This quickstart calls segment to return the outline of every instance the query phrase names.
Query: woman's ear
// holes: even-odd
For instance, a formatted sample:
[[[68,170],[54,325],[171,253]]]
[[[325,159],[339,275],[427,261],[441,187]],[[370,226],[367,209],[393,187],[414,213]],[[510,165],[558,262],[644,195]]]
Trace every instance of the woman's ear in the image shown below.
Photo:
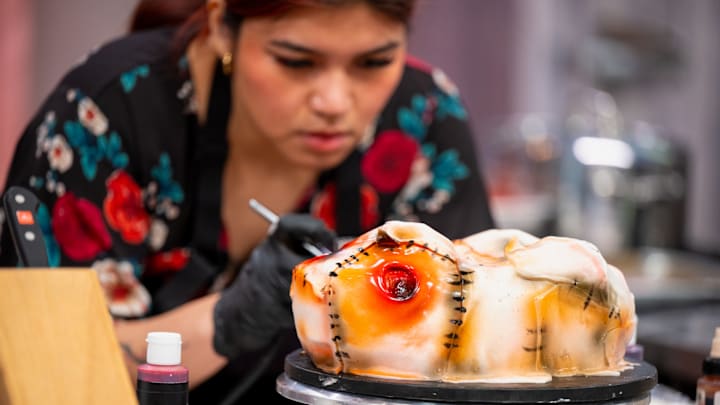
[[[207,0],[208,28],[208,34],[207,43],[217,56],[220,59],[229,54],[231,55],[233,50],[233,32],[224,21],[225,9],[226,4],[224,0]]]

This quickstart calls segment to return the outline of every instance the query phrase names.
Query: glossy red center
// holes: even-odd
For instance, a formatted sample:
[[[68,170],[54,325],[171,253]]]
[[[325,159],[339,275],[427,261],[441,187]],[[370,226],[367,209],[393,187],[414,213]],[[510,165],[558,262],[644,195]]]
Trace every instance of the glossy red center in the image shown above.
[[[388,298],[395,301],[404,301],[413,297],[418,290],[419,284],[416,273],[412,267],[407,265],[395,262],[387,263],[383,268],[378,285]]]

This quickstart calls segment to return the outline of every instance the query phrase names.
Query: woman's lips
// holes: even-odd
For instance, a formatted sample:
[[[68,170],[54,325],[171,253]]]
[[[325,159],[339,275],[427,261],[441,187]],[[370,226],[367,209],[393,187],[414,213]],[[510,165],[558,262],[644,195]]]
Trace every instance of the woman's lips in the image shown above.
[[[315,151],[325,153],[334,152],[344,148],[351,137],[349,132],[336,131],[332,132],[319,132],[309,131],[307,132],[302,132],[303,142],[311,149]]]

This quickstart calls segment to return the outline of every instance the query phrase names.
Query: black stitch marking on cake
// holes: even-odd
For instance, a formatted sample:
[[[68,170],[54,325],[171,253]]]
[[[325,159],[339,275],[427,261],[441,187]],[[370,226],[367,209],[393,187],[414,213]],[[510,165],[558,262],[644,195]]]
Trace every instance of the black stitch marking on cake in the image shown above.
[[[588,294],[584,303],[583,310],[586,310],[588,307],[592,298],[594,289],[594,285],[593,287],[592,285],[588,293]]]
[[[541,344],[540,346],[534,347],[527,347],[523,346],[522,349],[527,352],[535,352],[543,350],[543,346]]]
[[[545,334],[545,328],[535,329],[531,329],[529,328],[525,331],[529,334],[533,334],[533,335],[538,333],[543,334]]]
[[[344,258],[342,262],[336,262],[337,269],[341,269],[347,265],[350,265],[354,263],[352,262],[359,263],[361,258],[354,254],[350,254],[348,258]],[[358,247],[358,254],[362,253],[362,254],[366,256],[371,256],[366,250],[377,244],[378,243],[372,242],[369,246],[365,247]]]
[[[335,357],[337,358],[340,365],[340,369],[341,371],[345,370],[345,366],[343,357],[347,357],[347,353],[343,352],[341,349],[340,343],[342,332],[341,324],[337,320],[341,317],[336,313],[332,313],[328,316],[330,316],[331,321],[329,325],[333,337],[332,340],[335,347]],[[333,291],[332,284],[329,284],[329,291]],[[332,306],[332,301],[328,303]]]
[[[440,252],[435,248],[430,247],[428,243],[426,243],[421,246],[426,250],[427,250],[430,255],[434,258],[436,255],[439,256],[441,261],[445,261],[447,260],[455,264],[456,262],[449,254]]]
[[[341,324],[339,321],[340,315],[334,311],[329,314],[330,319],[329,326],[330,331],[335,350],[335,356],[339,364],[341,372],[345,370],[345,364],[343,358],[343,352],[339,342],[343,333]],[[329,311],[331,311],[338,306],[333,302],[336,295],[334,290],[333,283],[336,279],[332,277],[328,279],[328,283],[324,289],[327,292]],[[337,278],[337,273],[331,270],[331,274],[335,274]]]

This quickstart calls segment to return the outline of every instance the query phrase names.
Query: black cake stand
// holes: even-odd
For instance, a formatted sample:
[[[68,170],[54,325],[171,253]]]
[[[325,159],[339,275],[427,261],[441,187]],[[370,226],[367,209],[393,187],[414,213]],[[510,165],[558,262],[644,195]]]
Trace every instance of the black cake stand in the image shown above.
[[[315,367],[307,355],[301,350],[297,350],[286,356],[284,373],[277,378],[277,391],[288,399],[307,404],[432,404],[455,403],[482,404],[531,404],[546,403],[569,404],[649,404],[650,392],[657,384],[657,371],[655,367],[645,362],[616,376],[581,376],[557,378],[546,384],[527,384],[447,383],[436,381],[413,381],[377,378],[344,374],[336,375],[324,372]]]

